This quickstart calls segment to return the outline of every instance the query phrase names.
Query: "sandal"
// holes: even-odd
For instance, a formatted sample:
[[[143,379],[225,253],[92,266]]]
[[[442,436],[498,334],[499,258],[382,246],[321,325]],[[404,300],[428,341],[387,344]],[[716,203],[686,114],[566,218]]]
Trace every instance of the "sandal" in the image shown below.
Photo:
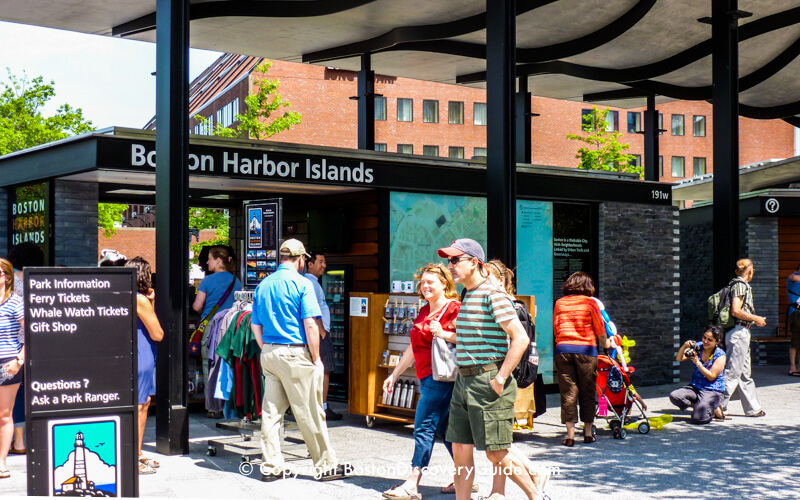
[[[455,489],[454,482],[451,482],[448,486],[441,488],[440,492],[443,494],[455,494],[456,490]],[[474,483],[473,484],[471,490],[474,493],[479,491],[479,485]]]
[[[421,500],[423,496],[419,493],[411,493],[400,484],[384,492],[383,493],[383,497],[387,499],[396,500]]]
[[[159,468],[160,466],[159,462],[156,461],[143,455],[139,455],[139,462],[155,469]]]
[[[138,468],[138,473],[141,475],[145,475],[154,474],[156,473],[156,469],[144,463],[140,462]]]
[[[584,436],[584,442],[585,444],[589,444],[593,443],[597,441],[597,438],[594,436]]]
[[[760,411],[752,415],[747,415],[745,416],[753,418],[762,417],[766,415],[766,413],[762,410],[760,410]]]
[[[575,443],[575,440],[570,438],[565,438],[567,439],[562,440],[562,445],[569,447],[573,447]]]
[[[0,470],[0,479],[5,478],[10,478],[10,470],[6,469],[4,470]]]

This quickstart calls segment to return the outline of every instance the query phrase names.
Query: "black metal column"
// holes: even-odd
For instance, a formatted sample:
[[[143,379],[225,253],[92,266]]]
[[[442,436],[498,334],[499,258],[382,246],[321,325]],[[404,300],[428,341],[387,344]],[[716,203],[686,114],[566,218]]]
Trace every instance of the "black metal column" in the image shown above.
[[[186,289],[188,285],[188,176],[185,164],[188,157],[188,106],[189,0],[157,0],[156,51],[156,152],[156,272],[156,311],[165,333],[164,339],[159,345],[157,362],[156,427],[156,445],[159,453],[170,455],[189,453],[188,438],[186,346],[185,332],[187,319]]]
[[[658,161],[659,157],[659,134],[658,113],[655,104],[655,96],[650,94],[647,98],[647,108],[644,114],[644,179],[650,181],[659,181]]]
[[[528,90],[528,77],[524,75],[518,78],[518,89],[515,98],[515,102],[516,114],[515,118],[516,124],[515,128],[516,134],[516,163],[530,164],[532,151],[531,144],[532,139],[531,132],[531,94]]]
[[[516,44],[516,0],[486,0],[487,36],[486,52],[487,68],[487,223],[487,259],[499,258],[512,270],[516,265],[516,204],[515,121],[514,98],[516,86],[515,54]]]
[[[361,60],[362,64],[361,71],[358,72],[357,77],[358,111],[358,148],[364,150],[375,150],[375,138],[374,73],[371,69],[371,58],[370,54],[362,54]]]
[[[731,279],[739,248],[739,179],[738,175],[739,153],[738,92],[738,31],[737,0],[712,0],[713,86],[713,263],[714,290],[722,287]]]

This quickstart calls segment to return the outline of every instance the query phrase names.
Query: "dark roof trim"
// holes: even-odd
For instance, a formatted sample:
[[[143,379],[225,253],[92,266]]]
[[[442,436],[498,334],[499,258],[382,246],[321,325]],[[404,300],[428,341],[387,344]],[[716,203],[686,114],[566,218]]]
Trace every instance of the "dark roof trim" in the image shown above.
[[[190,20],[195,20],[222,17],[268,17],[275,18],[292,17],[301,18],[322,16],[345,11],[371,3],[376,0],[307,0],[303,1],[259,0],[242,1],[238,0],[217,0],[203,3],[192,3],[190,7]],[[123,37],[154,30],[156,26],[156,13],[151,13],[112,28],[112,36],[118,36]]]
[[[530,76],[540,74],[565,74],[598,81],[605,81],[621,83],[648,80],[677,70],[710,55],[713,50],[712,40],[708,39],[674,55],[660,61],[640,66],[621,69],[609,69],[576,64],[560,61],[540,62],[518,65],[517,76]],[[739,38],[740,42],[783,28],[800,23],[800,6],[753,21],[742,26],[739,30]],[[467,84],[486,81],[486,72],[477,72],[457,76],[456,83]]]
[[[362,54],[384,51],[401,44],[439,40],[476,32],[486,28],[486,12],[451,22],[427,25],[398,27],[386,33],[370,39],[340,46],[304,54],[302,59],[303,63],[316,63],[358,56]],[[520,0],[517,4],[517,16],[551,3],[558,0]],[[406,50],[429,50],[427,49],[402,49]]]

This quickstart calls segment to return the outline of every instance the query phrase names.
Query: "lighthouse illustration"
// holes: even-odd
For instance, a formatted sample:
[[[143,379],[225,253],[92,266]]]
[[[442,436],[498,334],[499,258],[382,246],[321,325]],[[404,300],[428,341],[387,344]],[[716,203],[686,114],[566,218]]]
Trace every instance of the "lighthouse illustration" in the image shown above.
[[[119,496],[118,453],[118,440],[116,436],[118,428],[118,421],[101,421],[79,422],[71,421],[62,425],[52,426],[53,450],[52,494],[56,496],[75,496],[94,497]]]

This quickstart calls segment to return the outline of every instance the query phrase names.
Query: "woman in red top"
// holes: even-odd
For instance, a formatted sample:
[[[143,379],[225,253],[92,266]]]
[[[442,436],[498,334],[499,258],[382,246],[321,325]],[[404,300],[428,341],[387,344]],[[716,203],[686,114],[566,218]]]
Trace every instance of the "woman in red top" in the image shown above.
[[[419,296],[428,302],[422,307],[410,333],[410,344],[403,354],[398,364],[383,384],[384,391],[391,393],[396,380],[414,363],[417,377],[420,381],[420,398],[417,404],[414,429],[415,449],[413,457],[411,474],[405,482],[383,493],[384,497],[390,499],[421,499],[418,488],[423,469],[429,465],[432,449],[437,435],[441,438],[452,458],[452,444],[444,440],[448,422],[450,402],[455,382],[441,382],[432,379],[431,354],[433,336],[440,337],[451,343],[456,343],[455,322],[460,306],[454,282],[448,269],[441,264],[428,264],[416,272],[415,278],[419,280],[417,289]]]
[[[576,272],[565,281],[562,287],[563,297],[556,302],[553,317],[553,328],[555,339],[555,360],[561,397],[561,420],[566,426],[568,437],[561,442],[566,446],[574,446],[574,428],[578,418],[577,404],[580,400],[580,419],[584,424],[584,443],[592,443],[597,440],[592,434],[592,427],[597,407],[597,398],[596,391],[598,343],[607,349],[611,346],[605,331],[605,325],[597,301],[593,299],[594,289],[591,277],[583,272]]]

